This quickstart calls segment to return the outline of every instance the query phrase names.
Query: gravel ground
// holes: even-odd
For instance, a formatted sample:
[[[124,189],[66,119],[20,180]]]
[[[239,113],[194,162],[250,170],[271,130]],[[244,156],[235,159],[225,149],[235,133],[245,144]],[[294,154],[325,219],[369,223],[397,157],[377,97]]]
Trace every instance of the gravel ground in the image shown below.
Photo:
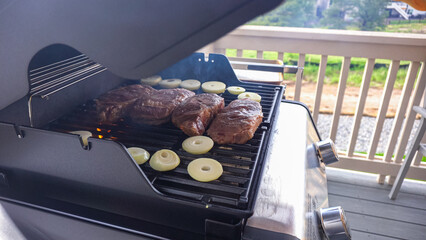
[[[361,121],[358,137],[357,143],[355,147],[355,152],[367,152],[370,144],[370,140],[374,133],[374,129],[376,118],[374,117],[363,117]],[[335,142],[336,148],[339,150],[347,150],[349,144],[353,121],[353,116],[341,116],[339,122],[337,134]],[[385,120],[377,150],[376,153],[384,153],[386,149],[386,146],[389,140],[389,136],[391,132],[394,118],[387,118]],[[324,114],[320,114],[318,118],[317,128],[323,140],[329,137],[330,128],[332,120],[333,115]],[[414,126],[408,144],[409,147],[414,136],[415,130],[419,127],[420,120],[415,120]]]

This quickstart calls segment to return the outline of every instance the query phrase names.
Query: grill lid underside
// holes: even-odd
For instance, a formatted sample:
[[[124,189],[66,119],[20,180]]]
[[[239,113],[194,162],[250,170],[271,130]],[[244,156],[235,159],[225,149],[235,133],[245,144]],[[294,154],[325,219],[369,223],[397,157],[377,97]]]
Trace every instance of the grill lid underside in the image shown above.
[[[169,66],[210,42],[217,39],[238,26],[259,15],[276,7],[282,0],[207,0],[203,1],[193,0],[177,1],[173,0],[157,1],[139,0],[121,1],[113,0],[91,1],[76,0],[72,1],[58,1],[46,0],[34,1],[7,1],[0,5],[0,50],[0,110],[23,97],[29,92],[28,75],[28,66],[33,56],[40,50],[53,44],[61,43],[72,47],[85,54],[90,58],[106,67],[115,74],[125,78],[135,79],[153,74]]]

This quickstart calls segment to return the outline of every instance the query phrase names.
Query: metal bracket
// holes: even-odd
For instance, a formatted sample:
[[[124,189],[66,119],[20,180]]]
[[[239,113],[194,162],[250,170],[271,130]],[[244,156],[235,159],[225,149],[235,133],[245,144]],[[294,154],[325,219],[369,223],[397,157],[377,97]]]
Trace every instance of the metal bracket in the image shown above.
[[[22,139],[25,136],[23,131],[18,127],[20,126],[14,125],[15,132],[18,138]]]

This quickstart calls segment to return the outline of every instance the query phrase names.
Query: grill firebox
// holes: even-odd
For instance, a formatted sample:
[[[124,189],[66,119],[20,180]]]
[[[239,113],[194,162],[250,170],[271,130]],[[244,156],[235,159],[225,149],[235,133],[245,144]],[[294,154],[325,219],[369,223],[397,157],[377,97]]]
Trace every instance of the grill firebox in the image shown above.
[[[267,143],[268,128],[270,124],[270,118],[281,89],[274,86],[266,86],[240,83],[239,85],[250,91],[259,93],[262,97],[262,108],[265,120],[257,130],[254,137],[246,144],[217,145],[208,153],[201,155],[194,155],[187,153],[182,149],[181,144],[188,136],[170,123],[157,126],[135,124],[124,118],[116,124],[101,124],[97,120],[95,103],[91,101],[77,108],[71,113],[56,120],[44,127],[45,129],[64,133],[77,130],[85,130],[93,133],[94,137],[116,141],[121,143],[128,147],[142,147],[152,154],[161,149],[170,149],[176,152],[181,158],[181,163],[176,170],[165,172],[158,172],[154,170],[147,164],[140,165],[151,184],[158,190],[167,195],[198,201],[204,204],[215,204],[238,209],[248,209],[249,201],[252,197],[252,186],[255,182],[255,178],[260,167]],[[200,157],[214,158],[223,165],[224,173],[218,180],[208,183],[204,183],[193,180],[188,174],[186,168],[189,162]],[[229,104],[237,96],[224,92],[225,104]]]

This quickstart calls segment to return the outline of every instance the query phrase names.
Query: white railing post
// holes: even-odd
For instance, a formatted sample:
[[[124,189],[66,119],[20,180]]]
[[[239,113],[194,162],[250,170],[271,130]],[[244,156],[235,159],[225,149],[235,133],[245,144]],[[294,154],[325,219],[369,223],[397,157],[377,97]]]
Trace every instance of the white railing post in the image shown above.
[[[209,44],[198,50],[197,52],[202,52],[206,54],[214,53],[218,51],[215,48],[214,43],[210,43],[212,44]]]
[[[376,120],[375,128],[373,136],[370,142],[370,146],[367,154],[369,159],[373,161],[375,156],[382,130],[384,121],[385,119],[392,93],[398,70],[401,62],[397,60],[393,60],[390,65],[386,81],[385,86],[380,105]]]
[[[263,51],[259,50],[257,50],[257,59],[263,59]]]
[[[344,97],[349,70],[350,67],[351,57],[344,57],[343,62],[341,69],[340,77],[337,96],[333,116],[330,133],[330,139],[334,141],[335,141],[339,122],[342,105]]]
[[[397,110],[394,120],[389,140],[386,151],[385,149],[384,161],[391,162],[395,148],[396,143],[399,135],[403,120],[405,116],[407,111],[407,107],[413,88],[414,84],[420,64],[419,62],[411,62],[408,71],[403,89],[403,94],[401,97]],[[385,175],[380,175],[378,181],[380,184],[384,183]]]
[[[313,115],[314,122],[317,123],[319,111],[320,111],[320,106],[322,93],[324,82],[328,57],[327,55],[322,55],[321,57],[318,74],[317,81],[315,97],[314,107],[312,115]]]
[[[352,157],[355,149],[356,141],[358,137],[359,129],[366,101],[371,78],[374,67],[375,61],[375,59],[369,58],[366,63],[362,82],[358,99],[358,102],[356,107],[353,125],[352,129],[351,138],[349,143],[347,155],[350,157]]]
[[[279,52],[278,55],[278,60],[283,61],[284,56],[284,52]]]
[[[305,54],[299,53],[298,66],[299,68],[296,74],[296,82],[295,87],[294,100],[296,101],[300,101],[300,97],[302,85],[302,78],[303,70],[305,63]]]
[[[241,49],[237,49],[237,57],[242,57],[243,55],[243,50]]]

